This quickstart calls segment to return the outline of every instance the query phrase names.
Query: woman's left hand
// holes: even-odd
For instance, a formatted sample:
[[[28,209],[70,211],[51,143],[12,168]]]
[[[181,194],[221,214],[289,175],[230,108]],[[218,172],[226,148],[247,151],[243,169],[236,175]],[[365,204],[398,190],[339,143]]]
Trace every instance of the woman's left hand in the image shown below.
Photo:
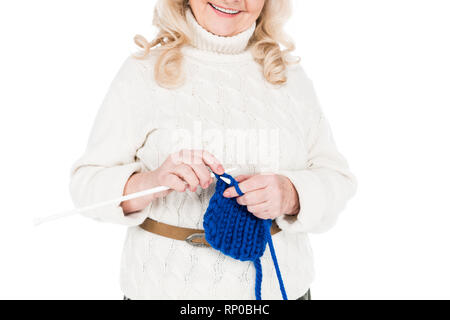
[[[233,186],[225,189],[223,196],[227,198],[237,197],[237,202],[241,205],[246,205],[248,211],[257,217],[263,219],[274,219],[285,214],[290,215],[295,215],[299,213],[300,209],[299,197],[296,189],[290,180],[286,176],[275,174],[265,173],[254,175],[240,175],[235,178],[239,183],[239,187],[244,195],[240,197]]]

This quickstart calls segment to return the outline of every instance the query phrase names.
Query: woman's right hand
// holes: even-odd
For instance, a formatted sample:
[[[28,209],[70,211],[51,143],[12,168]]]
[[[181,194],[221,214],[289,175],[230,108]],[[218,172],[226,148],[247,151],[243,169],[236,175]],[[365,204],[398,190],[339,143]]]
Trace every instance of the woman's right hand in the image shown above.
[[[153,176],[157,185],[167,186],[172,189],[167,191],[174,191],[183,192],[189,187],[191,192],[195,192],[198,186],[202,187],[204,189],[208,188],[213,181],[208,167],[215,173],[220,175],[224,173],[224,169],[221,163],[216,158],[216,157],[207,151],[203,150],[193,150],[183,149],[178,152],[171,154],[163,163],[159,168],[153,171]]]
[[[183,149],[168,156],[159,168],[149,172],[137,173],[131,176],[126,185],[124,191],[124,195],[141,191],[159,186],[166,186],[171,189],[147,196],[129,200],[121,203],[123,209],[125,214],[139,211],[147,207],[150,202],[158,198],[164,197],[174,191],[185,192],[188,187],[191,192],[196,192],[198,185],[204,189],[208,188],[213,181],[208,167],[217,174],[222,175],[225,169],[217,158],[209,152],[204,150],[193,150]]]

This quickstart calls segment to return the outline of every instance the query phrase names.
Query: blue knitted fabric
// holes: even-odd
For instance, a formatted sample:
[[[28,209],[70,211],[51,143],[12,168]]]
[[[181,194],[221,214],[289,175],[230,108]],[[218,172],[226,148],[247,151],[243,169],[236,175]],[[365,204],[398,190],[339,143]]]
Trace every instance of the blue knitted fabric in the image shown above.
[[[236,198],[226,198],[222,195],[225,189],[229,187],[220,177],[224,177],[230,179],[238,194],[242,197],[243,193],[239,188],[238,183],[232,176],[228,174],[218,175],[214,173],[217,179],[215,192],[210,200],[208,207],[203,219],[203,225],[205,232],[205,238],[212,247],[233,258],[242,261],[253,261],[256,270],[255,289],[255,294],[256,300],[261,300],[262,271],[260,258],[264,253],[267,243],[268,243],[278,279],[281,293],[284,300],[287,300],[285,289],[277,261],[270,231],[272,220],[270,219],[264,220],[256,217],[248,211],[246,206],[243,206],[237,203]]]

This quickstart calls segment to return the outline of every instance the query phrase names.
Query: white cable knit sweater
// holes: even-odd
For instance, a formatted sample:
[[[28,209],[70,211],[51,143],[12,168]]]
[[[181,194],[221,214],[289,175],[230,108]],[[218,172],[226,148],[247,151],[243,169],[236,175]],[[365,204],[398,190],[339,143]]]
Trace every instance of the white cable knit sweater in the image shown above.
[[[128,57],[114,79],[98,113],[84,155],[73,164],[71,171],[70,192],[75,205],[79,207],[122,196],[127,179],[135,172],[141,172],[158,168],[169,154],[182,148],[194,149],[192,144],[174,139],[173,131],[183,129],[193,133],[201,125],[202,132],[194,148],[209,150],[221,160],[225,168],[238,167],[232,175],[259,173],[270,170],[289,177],[298,191],[301,207],[299,216],[283,216],[275,219],[283,231],[272,237],[288,297],[294,300],[305,293],[313,280],[313,259],[307,233],[322,232],[333,226],[339,213],[355,192],[356,182],[345,160],[337,150],[327,122],[323,115],[311,82],[299,64],[288,66],[287,85],[273,86],[264,79],[261,66],[254,61],[246,46],[256,26],[232,37],[220,37],[203,29],[188,9],[187,22],[193,33],[192,46],[182,47],[186,84],[176,89],[166,89],[158,86],[152,75],[157,52],[143,60]],[[173,225],[202,229],[202,219],[215,188],[215,182],[207,189],[198,188],[196,192],[172,193],[153,202],[145,210],[125,216],[119,203],[91,211],[85,215],[100,221],[122,224],[129,227],[122,255],[121,286],[124,294],[131,299],[254,299],[255,270],[252,263],[235,260],[211,248],[194,247],[183,241],[173,240],[144,231],[137,226],[147,217]],[[223,142],[217,150],[212,150],[212,145],[218,142],[210,132],[220,132],[230,136],[229,129],[237,129],[239,137],[246,133],[250,136],[258,131],[276,133],[266,137],[260,136],[260,142],[266,142],[269,150],[266,155],[255,155],[250,142],[243,148],[231,147],[228,141]],[[268,248],[261,259],[263,274],[262,299],[281,299],[277,278]],[[277,162],[264,163],[269,157]],[[245,163],[238,159],[248,159]]]

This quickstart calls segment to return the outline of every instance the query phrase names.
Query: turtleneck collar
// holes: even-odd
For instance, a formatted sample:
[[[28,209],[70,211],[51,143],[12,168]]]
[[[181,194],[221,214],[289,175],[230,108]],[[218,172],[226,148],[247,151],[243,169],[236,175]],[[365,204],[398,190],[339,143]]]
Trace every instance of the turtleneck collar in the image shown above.
[[[192,40],[191,45],[196,48],[202,50],[210,51],[223,54],[238,54],[244,52],[247,47],[249,41],[253,34],[256,27],[256,22],[254,22],[252,26],[240,33],[233,36],[228,37],[216,35],[203,28],[197,21],[189,6],[186,11],[186,21],[191,30]]]

